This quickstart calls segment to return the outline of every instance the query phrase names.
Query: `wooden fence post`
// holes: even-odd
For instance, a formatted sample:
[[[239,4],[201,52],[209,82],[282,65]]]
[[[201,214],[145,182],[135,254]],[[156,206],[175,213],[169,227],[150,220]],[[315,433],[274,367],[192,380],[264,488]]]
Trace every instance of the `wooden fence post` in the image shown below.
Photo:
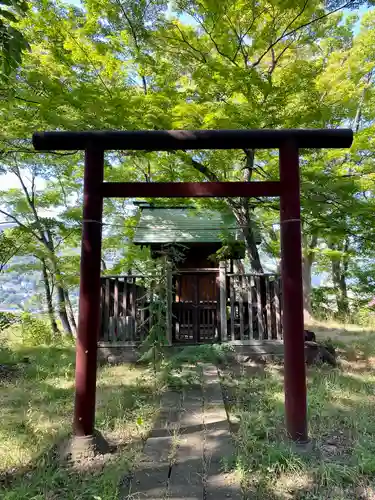
[[[172,298],[173,300],[172,293],[173,293],[172,286],[172,267],[171,263],[167,260],[166,273],[166,336],[168,345],[172,345]]]
[[[221,261],[219,267],[219,273],[220,295],[220,315],[221,341],[226,343],[228,339],[227,336],[227,306],[226,283],[226,262]]]

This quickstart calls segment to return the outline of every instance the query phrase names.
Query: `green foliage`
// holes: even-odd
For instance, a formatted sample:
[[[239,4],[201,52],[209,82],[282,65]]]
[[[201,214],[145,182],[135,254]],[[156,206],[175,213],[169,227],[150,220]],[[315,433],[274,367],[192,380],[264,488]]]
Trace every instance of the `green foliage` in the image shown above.
[[[223,363],[228,360],[233,353],[233,347],[228,344],[215,344],[213,345],[187,346],[177,351],[173,351],[171,356],[167,359],[168,365],[172,368],[177,368],[185,363],[195,365],[198,363],[211,363],[216,364]]]
[[[358,325],[366,327],[366,326],[375,329],[375,311],[365,306],[363,306],[353,310],[351,313],[351,322]]]
[[[208,257],[210,260],[217,263],[217,262],[224,261],[232,259],[236,260],[237,259],[243,259],[245,256],[245,243],[242,241],[231,241],[224,245],[214,254]]]
[[[0,312],[0,332],[4,331],[12,325],[17,323],[21,320],[20,319],[19,315],[8,313]]]
[[[311,295],[312,303],[312,309],[314,316],[318,319],[329,319],[332,315],[332,296],[334,292],[334,288],[324,287],[314,287],[312,290],[312,297]]]
[[[155,324],[149,329],[147,337],[142,343],[140,347],[140,351],[141,355],[139,359],[139,362],[151,363],[155,372],[159,369],[164,358],[164,352],[163,347],[169,344],[168,343],[166,338],[165,321],[159,320],[159,322]],[[159,306],[157,305],[151,308],[150,314],[159,314]]]
[[[74,498],[78,500],[92,500],[96,497],[106,500],[116,498],[122,478],[132,470],[136,461],[136,452],[126,446],[129,439],[146,439],[153,423],[159,402],[152,377],[143,369],[126,365],[102,367],[98,372],[97,385],[96,424],[105,436],[116,433],[121,450],[112,454],[110,462],[101,467],[100,474],[94,476],[91,470],[76,474],[68,467],[63,467],[55,460],[55,445],[70,435],[74,401],[74,347],[60,345],[28,347],[10,341],[8,345],[9,358],[2,357],[0,348],[0,364],[19,364],[7,372],[11,375],[6,381],[2,370],[0,385],[0,425],[2,436],[0,447],[0,475],[6,475],[11,470],[28,470],[27,474],[16,474],[9,483],[1,483],[1,500],[12,500],[24,498],[37,500],[42,498],[47,490],[49,496],[59,498]],[[30,363],[21,363],[27,357]]]
[[[167,294],[173,291],[168,289],[169,285],[169,281],[167,275],[172,269],[172,264],[167,257],[162,257],[159,261],[155,263],[154,270],[154,275],[149,285],[155,285],[152,289],[153,299],[150,303],[148,308],[149,322],[149,326],[152,323],[148,330],[148,334],[140,346],[140,351],[141,355],[139,361],[151,363],[155,374],[160,367],[164,357],[164,348],[168,343],[166,334],[167,322]]]
[[[375,246],[370,221],[375,208],[373,174],[375,14],[370,10],[364,14],[359,28],[355,14],[344,15],[343,4],[352,9],[373,2],[269,1],[246,2],[242,0],[217,2],[179,1],[138,1],[87,0],[82,7],[65,2],[34,2],[24,18],[25,5],[14,0],[2,4],[4,26],[16,27],[23,38],[30,41],[31,51],[25,51],[17,73],[17,86],[3,90],[0,105],[2,170],[16,176],[19,188],[0,191],[1,210],[20,221],[30,242],[16,251],[47,259],[51,283],[60,282],[68,290],[78,283],[77,255],[72,255],[79,242],[81,228],[82,158],[80,154],[29,154],[32,150],[29,140],[35,130],[219,128],[332,128],[351,126],[355,131],[355,141],[350,151],[301,151],[301,190],[304,251],[320,269],[333,275],[332,264],[336,264],[335,302],[344,304],[342,283],[353,283],[362,267],[357,257],[375,258]],[[106,155],[105,178],[109,181],[257,181],[278,179],[278,161],[274,151],[256,151],[253,163],[249,151],[156,152],[152,153],[122,151]],[[250,220],[262,230],[262,249],[277,261],[280,256],[279,231],[273,227],[278,221],[279,203],[272,199],[202,200],[190,202],[203,210],[211,208],[231,213],[244,231],[247,258],[253,264],[257,257],[251,237],[245,234]],[[105,200],[104,253],[119,252],[112,269],[117,272],[146,268],[149,252],[129,245],[134,227],[134,210],[120,200]],[[355,283],[357,295],[371,290],[371,283],[360,278]],[[41,240],[46,230],[51,232],[53,252]],[[312,252],[309,245],[316,235],[318,241]],[[30,199],[38,215],[36,221]]]
[[[17,255],[20,255],[25,248],[30,238],[26,235],[17,227],[13,227],[5,230],[0,233],[0,272],[4,270],[13,257]]]
[[[26,1],[22,0],[0,0],[0,75],[6,83],[9,76],[18,66],[21,62],[22,52],[30,47],[23,33],[18,29],[14,27],[24,15],[25,16],[28,9],[28,5]]]
[[[25,345],[30,346],[35,346],[48,345],[52,344],[53,340],[52,332],[50,327],[46,321],[40,318],[29,313],[23,313],[21,317],[21,335],[22,341]]]

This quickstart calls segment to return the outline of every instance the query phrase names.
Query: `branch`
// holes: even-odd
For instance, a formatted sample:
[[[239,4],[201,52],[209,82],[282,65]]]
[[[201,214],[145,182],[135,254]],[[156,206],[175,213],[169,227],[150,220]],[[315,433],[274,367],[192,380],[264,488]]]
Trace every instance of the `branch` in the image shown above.
[[[42,242],[41,238],[31,229],[24,224],[16,217],[1,209],[0,208],[0,213],[14,221],[18,226],[26,231],[31,233],[39,242]]]
[[[242,54],[244,59],[245,65],[246,68],[247,64],[247,55],[243,48],[242,42],[245,35],[240,35],[236,28],[229,17],[226,13],[225,17],[227,18],[228,22],[232,29],[238,41],[238,45],[234,54],[233,59],[234,60],[236,59],[239,51],[241,51]]]
[[[201,163],[191,158],[191,160],[193,167],[201,173],[209,180],[212,182],[217,182],[220,180],[219,179],[208,167]]]
[[[116,0],[128,24],[133,38],[137,53],[138,57],[140,56],[140,47],[138,41],[137,34],[132,22],[127,14],[125,9],[123,5],[120,0]],[[146,95],[147,93],[147,82],[145,77],[143,74],[139,76],[141,76],[144,92]]]
[[[317,244],[318,240],[318,236],[315,234],[313,234],[312,237],[311,241],[309,245],[309,247],[311,250],[315,248]]]
[[[286,51],[287,50],[292,46],[295,41],[296,40],[293,40],[289,43],[291,44],[286,45],[283,50],[279,53],[279,54],[275,59],[273,50],[272,48],[273,55],[273,59],[272,64],[269,69],[268,72],[271,76],[278,63],[281,58]]]
[[[230,17],[226,16],[239,41],[239,44],[233,57],[235,60],[237,57],[238,52],[240,49],[244,60],[245,66],[246,68],[248,65],[248,52],[244,50],[243,42],[245,38],[254,25],[255,21],[263,14],[268,10],[264,9],[256,16],[253,15],[253,18],[251,23],[246,30],[242,35],[239,34],[232,23],[231,24]]]
[[[256,169],[261,171],[263,175],[263,178],[269,179],[271,178],[270,176],[264,169],[261,165],[257,164],[255,164]],[[258,172],[257,172],[258,174],[260,173]]]
[[[287,26],[284,30],[282,36],[281,34],[282,38],[285,34],[294,23],[304,12],[307,6],[309,0],[305,0],[305,2],[301,10],[292,20]]]
[[[244,179],[245,182],[251,182],[252,175],[254,166],[254,162],[255,152],[253,149],[244,149],[245,156]],[[244,196],[241,200],[242,205],[244,206],[247,211],[249,207],[249,198]]]
[[[84,54],[96,72],[97,75],[102,84],[106,90],[109,96],[112,98],[112,94],[109,88],[104,81],[100,74],[100,70],[96,68],[96,67],[91,58],[88,54],[87,52],[75,38],[70,32],[66,31],[66,32],[72,39],[77,45]],[[61,27],[61,22],[60,25]]]
[[[202,57],[198,57],[194,54],[196,53],[191,53],[191,56],[195,58],[197,61],[206,63],[207,61],[205,55],[200,51],[191,46],[192,47],[190,48]],[[168,47],[163,48],[165,54],[166,53],[170,53],[174,55],[177,54],[181,56],[183,53],[178,50],[178,46],[176,46],[171,49],[168,49]],[[183,42],[183,40],[170,37],[163,35],[163,39],[166,40],[170,40],[174,42]],[[181,50],[184,50],[183,46]]]
[[[72,152],[62,153],[54,151],[49,150],[45,151],[38,151],[26,149],[20,149],[16,150],[12,149],[14,150],[0,150],[0,156],[3,155],[3,157],[13,154],[21,154],[19,153],[26,154],[50,154],[63,157],[66,156],[71,156],[76,154],[80,151],[78,150]]]
[[[117,0],[117,2],[128,24],[131,31],[132,36],[137,50],[139,53],[140,48],[138,42],[137,35],[134,27],[129,17],[126,12],[124,7],[120,0]]]
[[[215,47],[217,52],[223,57],[227,59],[236,66],[239,67],[238,63],[235,60],[237,54],[237,50],[236,52],[234,56],[235,57],[231,57],[227,54],[222,51],[215,40],[212,35],[212,31],[208,31],[204,23],[200,22],[201,27],[202,27],[205,32],[209,37]]]
[[[40,102],[35,101],[28,99],[26,99],[15,95],[11,97],[15,98],[14,99],[29,103],[38,104],[39,106]],[[4,94],[2,94],[1,97],[9,98],[8,97],[8,96]]]
[[[35,183],[36,176],[34,168],[32,171],[31,192],[31,196],[33,204],[34,206],[35,202],[35,192],[36,188]]]
[[[285,37],[289,36],[304,28],[309,26],[343,9],[350,5],[354,0],[350,0],[343,5],[327,13],[299,26],[296,28],[288,32],[286,32],[291,25],[303,12],[307,3],[307,0],[303,9],[297,17],[295,17],[293,21],[289,23],[287,27],[281,35],[272,43],[269,46],[257,60],[252,64],[252,68],[254,68],[260,64],[260,63],[270,50]]]
[[[22,178],[18,165],[16,164],[15,170],[15,174],[19,180],[29,206],[34,216],[35,223],[37,226],[39,233],[38,239],[47,249],[49,251],[53,254],[53,250],[51,248],[52,240],[50,237],[50,232],[47,228],[47,232],[49,237],[48,240],[45,235],[45,229],[42,224],[40,220],[39,216],[35,207],[34,196],[30,196],[27,188]],[[31,185],[34,187],[34,177]],[[32,233],[35,235],[37,233]]]
[[[60,240],[54,247],[55,250],[57,250],[61,245],[64,242],[76,231],[76,228],[74,228],[70,230],[66,236],[60,238]],[[52,239],[52,235],[50,231],[48,232],[49,238],[51,241]]]
[[[358,105],[353,125],[353,129],[356,134],[359,130],[361,120],[362,112],[362,108],[364,103],[366,91],[368,88],[371,81],[372,76],[374,69],[373,69],[368,73],[367,77]]]
[[[0,272],[1,272],[9,261],[24,247],[30,242],[30,239],[28,242],[24,242],[16,246],[12,246],[7,256],[6,256],[2,253],[1,257],[0,268]]]
[[[203,54],[200,50],[195,48],[186,38],[179,26],[176,23],[176,26],[181,35],[182,41],[190,48],[195,52],[200,54],[204,63],[207,63],[207,60],[205,54]]]
[[[58,174],[57,179],[61,189],[63,196],[63,201],[65,208],[68,208],[67,199],[65,188],[61,179],[59,175]]]
[[[30,195],[26,186],[22,178],[18,165],[16,163],[16,167],[14,173],[17,177],[18,178],[27,201],[30,208],[31,209],[35,219],[35,220],[39,225],[39,217],[36,210],[35,206],[33,192],[31,196]],[[32,188],[33,189],[34,187],[34,175],[33,173]]]
[[[212,33],[206,31],[211,40],[215,47],[217,52],[223,57],[227,59],[236,66],[238,67],[239,66],[237,62],[235,60],[237,53],[237,51],[234,56],[235,57],[230,57],[229,55],[224,53],[219,47],[217,43],[212,36]]]
[[[255,152],[253,149],[243,149],[245,156],[246,163],[245,164],[246,173],[245,176],[246,176],[245,181],[250,183],[252,175],[254,166],[254,162]]]
[[[146,93],[147,95],[147,84],[146,77],[143,75],[141,75],[142,82],[145,95]]]

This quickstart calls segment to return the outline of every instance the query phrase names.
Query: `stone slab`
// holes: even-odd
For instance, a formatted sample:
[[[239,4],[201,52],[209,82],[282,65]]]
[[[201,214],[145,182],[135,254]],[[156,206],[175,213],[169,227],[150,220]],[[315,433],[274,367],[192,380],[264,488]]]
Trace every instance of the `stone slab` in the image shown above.
[[[227,474],[222,472],[216,475],[211,474],[207,479],[206,488],[206,493],[205,500],[241,500],[242,496],[240,487],[238,479],[234,473],[229,473]]]
[[[175,391],[169,391],[163,395],[159,413],[150,436],[154,437],[171,436],[179,426],[182,398],[182,393]]]
[[[177,500],[187,499],[194,500],[202,500],[204,495],[203,474],[203,440],[204,436],[203,421],[203,401],[201,388],[187,388],[184,393],[180,419],[180,432],[178,438],[178,445],[176,451],[175,460],[172,467],[168,485],[167,498]]]
[[[146,442],[141,456],[130,485],[127,499],[152,499],[157,500],[166,498],[167,488],[171,467],[171,461],[175,444],[175,434],[176,430],[179,426],[179,418],[181,402],[181,393],[173,391],[165,393],[162,397],[159,414],[155,422],[154,428]]]
[[[166,497],[167,485],[167,481],[170,467],[169,463],[156,466],[154,462],[142,462],[139,466],[133,478],[132,478],[129,490],[128,495],[124,497],[124,500],[139,500],[143,499],[164,500]]]
[[[224,472],[225,466],[230,464],[235,454],[235,450],[233,440],[230,432],[228,419],[223,400],[220,382],[216,366],[207,364],[203,367],[204,423],[205,430],[204,451],[205,481],[205,486],[206,500],[218,500],[227,499],[240,500],[242,497],[239,478],[232,472]]]

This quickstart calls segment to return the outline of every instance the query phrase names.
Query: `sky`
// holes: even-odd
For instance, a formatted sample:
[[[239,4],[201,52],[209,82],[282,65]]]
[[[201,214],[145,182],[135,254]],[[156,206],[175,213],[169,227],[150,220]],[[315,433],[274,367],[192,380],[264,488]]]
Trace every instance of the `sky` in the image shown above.
[[[370,10],[374,10],[372,9],[367,8],[369,7],[363,6],[356,10],[356,12],[359,16],[359,19],[355,27],[354,32],[356,35],[359,31],[361,22],[361,18],[363,15],[364,14]],[[353,13],[353,11],[348,11],[348,15],[349,14]]]

